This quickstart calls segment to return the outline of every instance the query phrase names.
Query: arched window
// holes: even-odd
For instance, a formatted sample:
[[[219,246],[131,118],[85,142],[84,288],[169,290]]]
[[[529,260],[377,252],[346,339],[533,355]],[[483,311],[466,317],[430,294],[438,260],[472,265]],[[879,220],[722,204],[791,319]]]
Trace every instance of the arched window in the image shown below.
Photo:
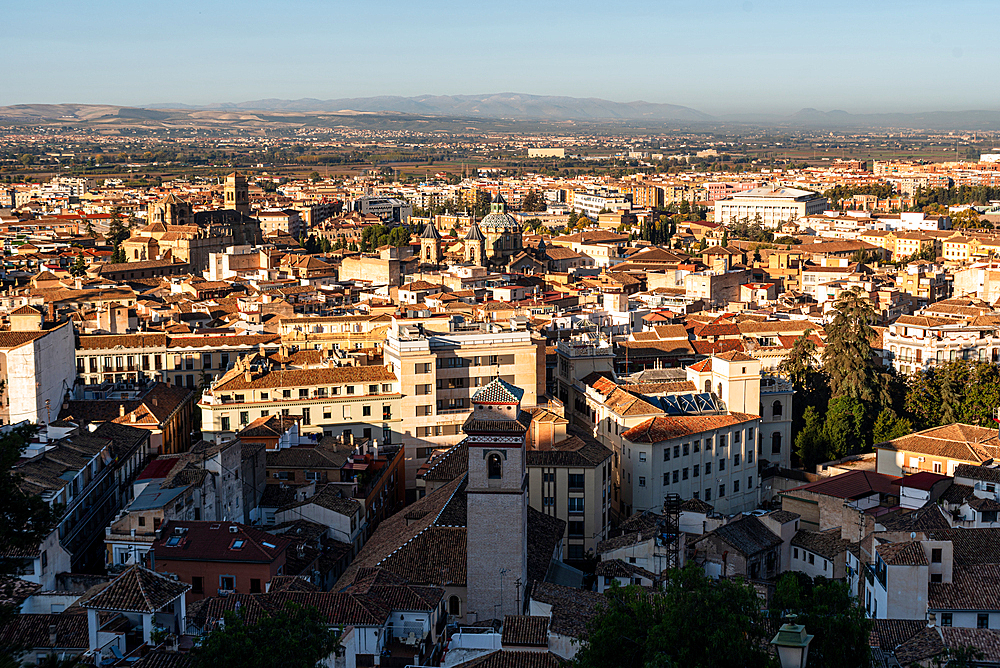
[[[780,454],[781,450],[781,443],[782,437],[780,432],[774,432],[771,439],[772,443],[771,444],[772,454]]]
[[[772,412],[774,417],[778,417],[782,416],[782,410],[783,410],[781,402],[779,400],[775,400],[772,405]]]
[[[448,614],[456,617],[461,615],[460,606],[461,608],[460,598],[456,595],[452,595],[449,599],[449,603]]]
[[[704,388],[704,392],[707,393],[711,393],[711,380],[709,379],[705,381]]]
[[[502,463],[500,455],[496,453],[492,453],[487,457],[488,471],[488,479],[498,479],[502,478]]]

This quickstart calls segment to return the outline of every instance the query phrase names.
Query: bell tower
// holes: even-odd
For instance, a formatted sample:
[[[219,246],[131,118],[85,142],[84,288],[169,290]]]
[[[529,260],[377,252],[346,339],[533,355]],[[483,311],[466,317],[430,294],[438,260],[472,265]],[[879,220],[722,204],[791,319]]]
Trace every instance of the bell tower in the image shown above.
[[[525,439],[530,418],[519,409],[524,390],[497,378],[476,392],[472,398],[473,412],[463,425],[468,451],[467,517],[467,570],[468,612],[476,615],[477,620],[502,618],[507,614],[523,615],[525,586],[527,582],[527,483]]]
[[[433,222],[426,223],[420,236],[421,254],[420,263],[428,265],[436,265],[440,264],[441,256],[441,237]]]
[[[224,190],[225,206],[226,208],[235,210],[244,215],[249,216],[250,212],[249,193],[247,178],[238,172],[234,172],[226,178]]]
[[[485,256],[486,244],[486,238],[477,224],[474,221],[464,239],[465,262],[470,264],[483,266]]]

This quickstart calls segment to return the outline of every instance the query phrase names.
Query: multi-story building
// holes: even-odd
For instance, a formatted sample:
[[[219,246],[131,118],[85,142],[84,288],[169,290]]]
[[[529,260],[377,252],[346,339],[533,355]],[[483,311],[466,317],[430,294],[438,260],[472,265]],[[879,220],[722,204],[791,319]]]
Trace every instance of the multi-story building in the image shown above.
[[[535,409],[527,436],[527,460],[529,504],[532,508],[566,522],[566,534],[563,540],[563,559],[578,560],[595,553],[597,545],[606,538],[612,517],[611,497],[612,483],[612,451],[592,438],[576,435],[566,436],[566,420],[556,413],[543,409]]]
[[[743,221],[753,223],[758,220],[763,227],[770,229],[778,228],[781,224],[825,211],[827,206],[827,199],[813,192],[794,188],[783,188],[761,187],[743,192],[734,193],[727,198],[715,202],[715,222],[728,223]]]
[[[58,441],[41,443],[29,448],[27,455],[14,469],[20,477],[19,488],[24,494],[39,495],[48,505],[62,507],[58,526],[34,549],[3,557],[21,562],[16,567],[19,577],[42,585],[43,589],[56,589],[56,574],[70,572],[90,572],[104,565],[104,528],[133,497],[132,483],[148,461],[150,454],[148,431],[106,421],[93,431],[68,435]]]
[[[284,574],[287,547],[292,543],[289,539],[267,533],[257,528],[240,524],[204,521],[198,522],[175,521],[164,524],[161,537],[154,542],[151,550],[153,571],[174,574],[179,581],[189,583],[191,588],[186,595],[187,602],[191,602],[205,598],[237,593],[264,593],[271,579]]]
[[[151,451],[157,454],[173,454],[187,451],[191,445],[194,404],[194,392],[190,389],[159,383],[138,382],[134,384],[114,384],[110,383],[94,386],[75,386],[72,396],[63,402],[59,415],[60,419],[89,424],[111,421],[149,430],[151,434]]]
[[[792,386],[781,379],[761,374],[761,362],[736,351],[713,356],[682,370],[660,372],[660,379],[628,383],[615,382],[609,374],[595,374],[585,380],[585,394],[572,405],[571,420],[579,427],[591,430],[599,441],[614,452],[612,502],[618,512],[627,517],[634,512],[658,508],[665,493],[678,493],[684,498],[696,498],[713,503],[718,511],[725,513],[755,508],[758,501],[756,470],[759,457],[784,467],[790,465],[791,411]]]
[[[498,377],[524,390],[522,404],[527,407],[537,406],[545,390],[545,368],[544,339],[534,337],[521,323],[509,328],[496,323],[469,323],[443,321],[408,324],[405,320],[393,320],[387,335],[384,351],[385,362],[400,381],[402,442],[406,451],[406,481],[408,493],[415,494],[417,471],[436,448],[455,444],[462,439],[462,425],[472,410],[471,397],[481,387]]]
[[[63,396],[73,385],[71,361],[73,352],[73,325],[68,321],[46,328],[42,313],[29,306],[24,306],[10,313],[11,330],[0,332],[0,389],[3,399],[0,403],[0,424],[12,424],[27,420],[33,423],[48,423],[56,419]]]
[[[252,352],[278,352],[280,348],[280,336],[276,334],[247,335],[237,334],[188,334],[177,336],[161,333],[138,333],[117,335],[79,335],[76,351],[76,370],[79,381],[88,385],[136,382],[141,376],[174,385],[194,389],[206,385],[224,373],[239,358]]]
[[[282,368],[256,354],[237,361],[235,368],[207,388],[198,406],[201,412],[203,434],[206,440],[224,440],[232,438],[253,420],[274,414],[301,415],[300,433],[318,439],[324,436],[333,436],[374,439],[383,444],[399,443],[401,420],[399,382],[395,374],[381,366],[360,366],[301,368]]]
[[[908,374],[928,369],[955,360],[1000,361],[1000,337],[997,333],[998,325],[989,318],[981,317],[959,320],[953,318],[916,315],[904,315],[888,326],[883,338],[883,348],[888,351],[892,366],[901,373]]]
[[[948,297],[949,287],[948,274],[939,267],[928,262],[921,262],[908,263],[905,268],[898,270],[895,276],[895,285],[901,292],[909,294],[916,300],[917,306],[921,308]]]
[[[629,210],[633,207],[630,198],[617,191],[604,190],[594,190],[582,193],[575,192],[570,206],[575,210],[585,215],[592,220],[596,220],[602,211],[614,211]]]
[[[260,224],[261,230],[264,235],[287,234],[297,239],[308,230],[299,212],[293,209],[266,209],[255,212]]]
[[[385,197],[362,196],[352,202],[352,210],[364,214],[372,214],[379,217],[385,223],[406,223],[412,215],[412,204],[404,199]]]

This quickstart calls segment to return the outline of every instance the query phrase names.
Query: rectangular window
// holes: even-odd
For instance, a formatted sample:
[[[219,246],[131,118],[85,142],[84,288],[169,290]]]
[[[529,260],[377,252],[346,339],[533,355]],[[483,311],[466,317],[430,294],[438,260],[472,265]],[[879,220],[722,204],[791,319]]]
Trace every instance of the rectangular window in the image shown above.
[[[261,584],[261,580],[257,578],[250,578],[250,593],[262,593]]]
[[[223,431],[230,431],[230,419],[227,415],[226,417],[220,417],[220,429]]]
[[[720,434],[718,438],[718,442],[719,448],[725,448],[727,445],[727,436],[723,434]]]
[[[371,394],[377,394],[379,386],[376,384],[370,384],[368,387],[368,393]]]
[[[645,477],[641,476],[639,478],[639,487],[644,487],[646,486]]]
[[[351,395],[355,394],[355,386],[349,385],[347,386],[346,387],[346,394]]]
[[[298,395],[299,399],[308,398],[309,394],[308,388],[300,388],[298,391]]]
[[[553,497],[544,497],[543,500],[543,505],[551,507],[555,505],[555,498]]]
[[[382,393],[391,393],[392,391],[392,385],[383,383],[381,386],[381,389]]]
[[[932,563],[942,563],[942,548],[932,548],[932,560],[931,558]]]
[[[705,475],[711,475],[712,470],[712,466],[711,462],[705,462],[704,467],[704,471]]]
[[[754,461],[754,449],[751,447],[747,452],[747,463],[751,465]]]
[[[584,537],[585,523],[581,521],[572,521],[568,523],[568,535],[571,537]]]
[[[580,498],[570,497],[568,500],[568,509],[569,513],[576,514],[580,514],[584,512],[584,499]]]
[[[382,418],[384,420],[391,420],[391,406],[387,405],[383,405]]]
[[[201,576],[193,576],[191,584],[192,584],[192,593],[197,593],[199,594],[204,593],[204,578]]]
[[[663,455],[664,455],[663,460],[665,462],[670,460],[670,448],[669,446],[664,448]]]
[[[733,459],[734,457],[734,466],[738,467],[740,464],[740,453],[735,453]]]
[[[584,489],[584,474],[574,474],[570,473],[572,474],[568,474],[568,485],[569,489]]]
[[[646,460],[646,453],[641,451],[639,454],[639,461],[641,462],[645,462]]]
[[[753,480],[752,476],[747,478],[747,489],[749,490],[753,488]]]
[[[713,437],[709,437],[705,439],[705,447],[706,451],[708,451],[712,450],[713,446]]]
[[[286,399],[290,399],[291,397],[291,390],[289,389],[286,389],[282,390],[282,398]]]
[[[952,613],[941,613],[941,626],[946,627],[952,627]]]
[[[693,452],[696,453],[700,452],[701,446],[701,441],[696,439],[693,443]]]
[[[797,548],[793,548],[793,557],[794,559],[798,559],[798,550]]]
[[[705,492],[704,491],[705,497],[704,499],[707,503],[707,501],[711,501],[712,498],[711,493],[711,489],[707,488],[706,487]]]
[[[689,455],[689,444],[685,442],[682,446],[682,453],[685,457]]]
[[[249,422],[249,411],[240,411],[240,425],[247,425]]]
[[[678,483],[679,481],[679,471],[675,469],[672,473],[672,482],[674,483]]]
[[[682,480],[687,480],[689,476],[689,469],[686,467],[682,469]]]
[[[229,353],[224,352],[220,354],[220,369],[227,369],[229,364],[229,360],[230,358]]]
[[[680,447],[681,446],[677,445],[673,447],[673,456],[676,458],[680,456]]]
[[[719,484],[718,497],[722,499],[725,495],[725,484]]]
[[[700,466],[699,464],[695,464],[694,466],[693,464],[693,469],[692,473],[693,477],[699,477],[700,471]]]
[[[212,369],[212,353],[203,353],[202,358],[202,363],[203,369]]]
[[[363,417],[370,417],[371,415],[371,406],[362,406],[362,413]]]
[[[718,471],[721,472],[725,470],[725,466],[726,460],[725,458],[720,458],[719,460]]]
[[[302,408],[303,423],[307,425],[311,424],[310,415],[310,409],[306,407]]]
[[[989,629],[989,613],[978,613],[977,616],[977,629]]]
[[[663,472],[663,485],[665,486],[670,484],[669,481],[669,473],[665,472],[664,474]]]
[[[739,480],[737,479],[733,481],[733,493],[739,493]]]
[[[235,584],[234,577],[230,576],[220,576],[220,582],[219,586],[220,590],[224,590],[231,591],[235,590]]]

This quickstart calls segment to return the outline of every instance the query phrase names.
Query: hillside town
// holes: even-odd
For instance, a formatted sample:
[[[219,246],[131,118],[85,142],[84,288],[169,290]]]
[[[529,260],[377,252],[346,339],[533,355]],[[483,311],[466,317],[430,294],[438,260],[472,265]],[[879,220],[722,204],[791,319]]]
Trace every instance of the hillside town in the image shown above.
[[[12,666],[78,658],[82,665],[189,668],[196,649],[235,618],[258,620],[294,604],[317,610],[321,623],[340,634],[324,665],[336,667],[556,668],[579,657],[611,591],[667,591],[678,569],[696,569],[710,581],[750,583],[765,609],[785,608],[787,576],[842,586],[867,625],[860,651],[872,666],[927,666],[975,647],[980,665],[1000,665],[1000,437],[1000,155],[953,161],[833,159],[820,164],[733,171],[660,170],[666,159],[691,164],[711,154],[668,155],[637,148],[618,156],[648,168],[621,175],[483,169],[430,173],[420,182],[375,168],[352,175],[277,178],[258,169],[139,185],[78,175],[0,184],[0,422],[10,491],[53,516],[42,534],[24,517],[3,535],[19,542],[0,546],[0,598],[13,612],[0,619],[0,645],[20,648]],[[541,159],[573,155],[575,146],[536,141],[511,149]]]

